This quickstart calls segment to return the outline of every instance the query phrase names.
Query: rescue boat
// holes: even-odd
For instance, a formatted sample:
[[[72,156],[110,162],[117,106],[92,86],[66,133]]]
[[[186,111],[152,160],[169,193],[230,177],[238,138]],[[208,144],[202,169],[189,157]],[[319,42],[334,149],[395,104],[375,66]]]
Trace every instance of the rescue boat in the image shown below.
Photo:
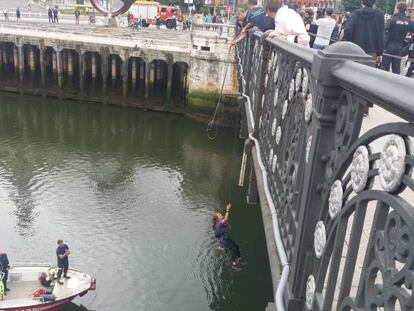
[[[45,264],[30,264],[25,265],[17,265],[12,267],[9,271],[7,286],[10,290],[6,292],[4,296],[0,291],[0,311],[55,311],[60,309],[65,305],[71,302],[75,297],[84,295],[96,288],[96,280],[86,273],[71,269],[68,270],[69,279],[63,278],[57,279],[58,268]]]

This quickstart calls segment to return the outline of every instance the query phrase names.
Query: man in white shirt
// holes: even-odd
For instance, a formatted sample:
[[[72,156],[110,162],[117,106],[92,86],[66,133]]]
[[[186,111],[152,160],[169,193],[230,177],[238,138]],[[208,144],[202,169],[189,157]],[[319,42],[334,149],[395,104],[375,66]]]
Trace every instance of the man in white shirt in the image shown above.
[[[269,33],[269,37],[280,37],[285,39],[291,42],[295,42],[295,39],[297,39],[297,43],[302,46],[309,47],[310,38],[305,28],[304,23],[301,17],[298,13],[284,5],[283,0],[269,0],[266,7],[269,16],[275,17],[275,29],[273,32]],[[268,9],[272,8],[272,10]]]
[[[314,42],[313,48],[316,49],[321,50],[328,46],[329,45],[331,36],[334,29],[336,25],[336,21],[332,18],[333,13],[333,9],[331,8],[327,8],[325,13],[325,17],[317,20],[316,23],[318,27],[316,38]]]

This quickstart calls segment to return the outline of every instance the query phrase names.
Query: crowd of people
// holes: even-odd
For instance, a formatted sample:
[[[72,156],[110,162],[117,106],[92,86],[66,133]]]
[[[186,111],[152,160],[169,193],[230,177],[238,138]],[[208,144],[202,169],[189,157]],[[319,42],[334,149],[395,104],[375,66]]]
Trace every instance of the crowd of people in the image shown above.
[[[412,76],[414,69],[414,23],[407,14],[407,6],[405,2],[398,2],[396,6],[396,13],[387,20],[381,11],[375,7],[376,0],[362,0],[362,7],[352,13],[348,12],[341,15],[334,14],[333,8],[327,8],[322,16],[311,8],[306,8],[298,12],[297,8],[285,5],[283,0],[268,0],[264,9],[257,5],[257,0],[248,0],[248,9],[244,12],[239,12],[237,24],[242,28],[239,35],[232,43],[237,44],[247,36],[247,30],[253,27],[257,27],[264,32],[269,32],[269,37],[281,37],[304,46],[319,50],[321,50],[338,41],[350,41],[361,47],[366,53],[374,58],[379,68],[400,74],[401,58],[408,55],[411,64],[407,71],[406,76]]]

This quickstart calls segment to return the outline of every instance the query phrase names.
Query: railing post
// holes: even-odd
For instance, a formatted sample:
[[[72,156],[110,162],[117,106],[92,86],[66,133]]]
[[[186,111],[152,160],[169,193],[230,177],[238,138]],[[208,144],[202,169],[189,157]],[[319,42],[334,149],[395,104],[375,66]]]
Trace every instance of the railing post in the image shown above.
[[[311,118],[306,135],[306,161],[303,184],[303,190],[301,194],[298,209],[299,213],[298,222],[298,231],[295,242],[295,253],[292,259],[289,285],[290,293],[288,310],[304,310],[303,302],[305,297],[306,281],[313,266],[312,257],[315,226],[318,221],[323,197],[329,193],[329,186],[331,182],[332,160],[337,161],[345,150],[336,150],[338,144],[335,135],[339,127],[338,121],[347,122],[347,119],[341,119],[339,108],[339,98],[343,90],[333,77],[332,72],[345,60],[352,60],[369,64],[371,59],[357,46],[348,42],[342,42],[330,46],[324,50],[316,53],[313,59],[311,72],[312,80],[312,111]],[[356,139],[359,132],[363,116],[363,108],[359,108],[351,128],[349,133],[348,142]]]
[[[255,128],[253,130],[253,135],[257,138],[259,129],[259,121],[262,111],[262,99],[264,95],[266,84],[265,83],[269,58],[269,46],[265,40],[268,35],[263,34],[250,41],[254,42],[251,49],[250,60],[248,68],[252,68],[251,74],[249,76],[249,80],[248,84],[251,91],[249,94],[252,102],[251,103],[253,107]],[[249,204],[255,204],[259,202],[259,198],[257,186],[257,182],[253,165],[251,166],[250,173],[247,200]],[[254,32],[249,32],[249,39],[255,36]],[[255,45],[257,40],[257,49],[253,49]],[[255,96],[252,98],[252,92],[255,92]]]

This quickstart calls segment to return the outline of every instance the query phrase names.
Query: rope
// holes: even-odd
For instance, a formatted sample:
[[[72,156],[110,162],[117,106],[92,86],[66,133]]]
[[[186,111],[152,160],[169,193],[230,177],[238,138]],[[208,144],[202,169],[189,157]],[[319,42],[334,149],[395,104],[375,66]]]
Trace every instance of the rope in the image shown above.
[[[222,97],[225,84],[228,71],[228,65],[226,65],[225,72],[218,100],[213,116],[211,120],[208,124],[206,129],[207,135],[210,140],[212,140],[216,139],[218,132],[219,122],[220,118],[219,118],[221,107],[221,99]],[[231,47],[230,45],[227,55],[226,60],[229,56],[231,51]]]

